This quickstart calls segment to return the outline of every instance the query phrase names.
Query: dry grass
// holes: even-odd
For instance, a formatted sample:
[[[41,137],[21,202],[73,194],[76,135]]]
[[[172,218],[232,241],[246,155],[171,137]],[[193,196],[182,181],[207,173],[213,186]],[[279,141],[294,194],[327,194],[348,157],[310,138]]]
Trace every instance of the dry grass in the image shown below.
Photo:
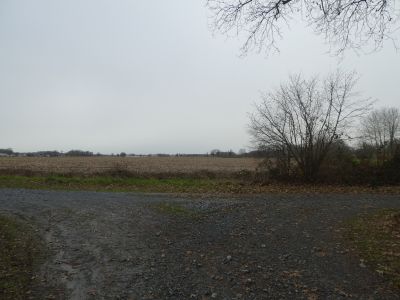
[[[39,241],[38,237],[31,226],[12,217],[0,215],[0,299],[9,300],[30,299],[29,295],[31,286],[35,279],[33,275],[35,269],[39,264],[44,256],[44,247]]]
[[[188,157],[54,157],[0,157],[0,188],[17,188],[79,190],[115,191],[132,192],[160,192],[206,194],[230,194],[299,193],[303,194],[346,193],[352,194],[367,193],[400,194],[400,186],[382,186],[378,187],[316,184],[315,185],[286,183],[269,180],[263,180],[263,173],[257,172],[261,159],[249,158]]]
[[[229,158],[207,157],[53,157],[0,157],[0,172],[5,173],[16,173],[31,172],[35,174],[63,174],[86,175],[100,174],[118,172],[124,172],[136,175],[167,174],[193,174],[201,172],[206,172],[220,174],[234,174],[243,171],[255,171],[260,161],[259,159],[249,158]]]
[[[361,216],[351,221],[348,226],[347,235],[352,244],[360,256],[362,262],[374,269],[377,273],[386,277],[391,280],[392,284],[396,287],[400,289],[400,210],[388,209],[373,214]]]

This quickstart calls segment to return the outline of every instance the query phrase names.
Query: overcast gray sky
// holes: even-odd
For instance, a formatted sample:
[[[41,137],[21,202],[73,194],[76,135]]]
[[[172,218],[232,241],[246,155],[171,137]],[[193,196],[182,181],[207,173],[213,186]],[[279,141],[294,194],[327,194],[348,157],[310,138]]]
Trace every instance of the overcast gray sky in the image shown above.
[[[11,147],[16,151],[61,150],[79,149],[108,153],[126,152],[131,153],[203,153],[215,148],[237,150],[250,145],[246,127],[248,120],[247,113],[252,111],[252,104],[259,99],[260,92],[271,89],[287,78],[290,73],[301,72],[307,75],[316,73],[323,74],[339,67],[349,70],[355,69],[362,75],[358,88],[364,95],[379,99],[377,106],[400,106],[400,55],[389,42],[381,52],[360,56],[348,51],[343,61],[326,53],[329,49],[322,39],[298,23],[294,23],[279,43],[281,53],[268,56],[252,53],[243,58],[239,57],[240,40],[219,35],[214,36],[209,28],[209,14],[202,0],[143,1],[129,0],[34,0],[1,0],[0,7],[0,148]]]

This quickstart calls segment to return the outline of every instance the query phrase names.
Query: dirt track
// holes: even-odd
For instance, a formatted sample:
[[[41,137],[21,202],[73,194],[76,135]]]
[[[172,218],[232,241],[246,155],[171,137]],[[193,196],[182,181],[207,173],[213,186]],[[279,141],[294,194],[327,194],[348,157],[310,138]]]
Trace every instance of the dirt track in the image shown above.
[[[317,195],[313,196],[277,195],[225,199],[215,198],[201,199],[176,197],[164,195],[119,194],[86,192],[55,192],[0,189],[0,213],[13,214],[35,225],[50,249],[49,258],[38,273],[39,282],[31,297],[35,299],[114,299],[343,299],[350,297],[354,299],[400,299],[399,293],[391,289],[382,278],[367,267],[361,266],[358,258],[349,251],[341,236],[341,222],[357,215],[383,208],[400,208],[400,196],[362,195]]]

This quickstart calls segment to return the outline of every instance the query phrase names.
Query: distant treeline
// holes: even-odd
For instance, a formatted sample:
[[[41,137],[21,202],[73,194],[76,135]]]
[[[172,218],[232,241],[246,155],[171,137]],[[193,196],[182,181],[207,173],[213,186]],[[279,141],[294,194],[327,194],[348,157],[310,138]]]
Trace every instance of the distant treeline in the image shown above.
[[[0,149],[0,156],[12,156],[19,157],[17,156],[28,157],[59,157],[63,156],[72,157],[81,157],[104,156],[113,156],[124,157],[128,156],[133,157],[211,157],[209,156],[216,157],[232,158],[235,157],[265,157],[269,152],[262,150],[258,150],[247,152],[243,149],[242,149],[237,153],[231,150],[227,151],[223,151],[216,149],[204,154],[183,154],[185,153],[169,154],[160,153],[156,154],[127,154],[123,152],[116,154],[108,154],[94,153],[90,151],[76,150],[71,150],[67,152],[51,151],[23,152],[15,152],[10,148],[5,149]]]
[[[94,156],[93,152],[87,151],[77,150],[73,150],[63,153],[64,152],[54,151],[48,151],[26,152],[15,152],[10,148],[6,148],[8,149],[0,149],[0,156],[15,156],[36,157],[49,157],[70,156],[80,156],[78,157],[87,156]],[[98,155],[103,155],[101,154],[95,154]]]
[[[63,153],[64,152],[54,151],[48,151],[26,152],[15,152],[10,148],[6,148],[8,149],[0,149],[0,155],[5,156],[15,156],[36,157],[49,157],[70,156],[80,156],[78,157],[87,156],[94,156],[93,152],[87,151],[77,150],[73,150]],[[98,154],[96,155],[100,155],[102,154]]]

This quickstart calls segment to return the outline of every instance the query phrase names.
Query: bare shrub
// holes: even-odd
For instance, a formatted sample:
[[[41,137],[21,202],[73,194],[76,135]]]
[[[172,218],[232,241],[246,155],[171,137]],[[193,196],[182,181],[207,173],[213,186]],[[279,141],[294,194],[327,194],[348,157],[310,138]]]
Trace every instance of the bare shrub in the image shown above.
[[[330,75],[321,80],[317,77],[306,80],[300,75],[291,76],[288,81],[275,90],[264,95],[261,102],[255,106],[256,112],[250,116],[250,132],[253,137],[253,141],[261,147],[268,147],[276,149],[283,149],[289,163],[288,168],[298,168],[301,172],[302,177],[307,181],[314,181],[319,172],[320,167],[334,142],[347,137],[353,121],[367,112],[371,104],[369,100],[361,100],[353,90],[357,81],[356,73],[344,73],[338,72]]]

